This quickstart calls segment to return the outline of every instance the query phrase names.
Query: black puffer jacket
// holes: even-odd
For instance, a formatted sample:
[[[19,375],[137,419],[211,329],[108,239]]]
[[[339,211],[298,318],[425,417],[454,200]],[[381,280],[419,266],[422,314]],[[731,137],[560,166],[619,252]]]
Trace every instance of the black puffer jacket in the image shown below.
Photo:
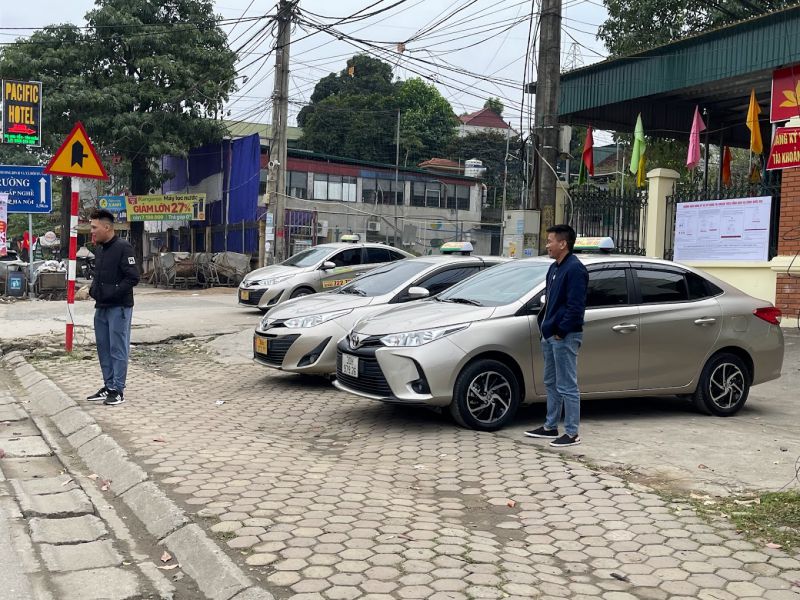
[[[133,287],[137,285],[140,279],[139,270],[135,260],[133,247],[126,241],[114,236],[110,241],[98,245],[95,251],[95,272],[89,294],[96,301],[95,308],[106,308],[118,306],[129,307],[134,306]]]

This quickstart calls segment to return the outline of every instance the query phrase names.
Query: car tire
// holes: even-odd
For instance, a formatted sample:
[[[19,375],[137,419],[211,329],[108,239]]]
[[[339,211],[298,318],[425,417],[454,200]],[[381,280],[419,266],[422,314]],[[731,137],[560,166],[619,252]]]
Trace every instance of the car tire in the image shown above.
[[[300,287],[293,291],[290,296],[291,299],[307,296],[315,293],[313,289],[306,287]]]
[[[514,417],[520,404],[520,385],[514,372],[502,363],[489,359],[481,359],[469,365],[461,372],[456,381],[453,399],[450,405],[450,411],[455,421],[464,428],[483,431],[495,431],[507,425]],[[486,397],[493,391],[491,399]]]
[[[738,356],[731,353],[724,352],[712,356],[705,365],[701,374],[698,386],[692,398],[696,408],[706,414],[718,416],[731,416],[737,413],[744,405],[749,394],[750,384],[750,376],[744,361]]]

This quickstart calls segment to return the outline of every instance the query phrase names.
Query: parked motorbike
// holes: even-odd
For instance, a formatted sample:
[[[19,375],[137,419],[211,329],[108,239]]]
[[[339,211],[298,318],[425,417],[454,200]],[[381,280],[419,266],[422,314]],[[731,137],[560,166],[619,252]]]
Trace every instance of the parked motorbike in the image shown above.
[[[83,260],[81,267],[81,274],[84,279],[91,279],[94,277],[95,269],[95,259],[92,257],[88,257]]]

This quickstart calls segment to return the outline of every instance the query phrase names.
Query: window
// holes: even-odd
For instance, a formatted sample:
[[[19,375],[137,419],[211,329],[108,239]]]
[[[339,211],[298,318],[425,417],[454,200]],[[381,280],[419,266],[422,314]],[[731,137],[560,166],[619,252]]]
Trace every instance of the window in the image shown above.
[[[445,191],[444,186],[438,182],[424,182],[414,181],[412,185],[411,206],[439,208],[443,204],[441,197]],[[399,192],[399,203],[404,203],[402,182],[401,182]]]
[[[370,204],[376,204],[376,200],[377,180],[369,178],[362,178],[362,202]]]
[[[377,203],[382,204],[392,204],[393,200],[391,191],[391,187],[393,182],[387,179],[377,179]]]
[[[366,263],[379,263],[390,262],[391,258],[389,252],[387,248],[382,248],[366,247]]]
[[[463,185],[452,185],[448,184],[446,187],[447,195],[446,202],[446,206],[448,209],[469,210],[470,206],[470,190],[469,186]]]
[[[342,200],[348,202],[356,202],[357,184],[357,178],[350,176],[342,176]]]
[[[721,294],[722,290],[717,286],[698,275],[688,271],[685,275],[688,288],[689,298],[691,300],[699,300],[715,296]]]
[[[626,273],[625,269],[601,269],[589,271],[589,278],[586,304],[587,308],[598,307],[620,306],[628,303],[628,294]]]
[[[420,207],[425,206],[425,183],[416,181],[412,183],[412,190],[411,205]]]
[[[314,176],[314,180],[313,199],[318,200],[328,200],[328,175],[315,173]]]
[[[513,261],[488,269],[484,270],[467,280],[456,284],[441,295],[438,300],[446,302],[453,298],[469,299],[479,303],[484,306],[504,306],[520,300],[544,282],[549,265],[545,262],[533,261]]]
[[[308,175],[306,172],[288,171],[286,178],[286,194],[293,197],[306,199],[308,196]]]
[[[434,274],[416,284],[429,290],[431,296],[435,295],[449,288],[454,284],[463,280],[477,273],[480,269],[477,265],[465,267],[447,269]]]
[[[442,205],[441,199],[442,191],[440,184],[431,184],[426,184],[425,201],[425,207],[438,208]]]
[[[339,294],[357,294],[370,297],[388,293],[402,285],[428,267],[426,263],[411,261],[393,263],[373,269],[338,290]],[[367,251],[372,250],[368,247]]]
[[[683,274],[671,271],[648,269],[640,269],[636,271],[643,304],[677,302],[688,301],[688,296],[686,283]]]
[[[341,201],[342,199],[342,177],[335,175],[328,175],[328,200]]]
[[[346,249],[333,256],[330,260],[338,267],[359,265],[362,261],[362,250],[360,246],[356,248]]]
[[[390,260],[394,261],[398,260],[402,260],[409,257],[401,253],[394,250],[389,250],[390,256]]]

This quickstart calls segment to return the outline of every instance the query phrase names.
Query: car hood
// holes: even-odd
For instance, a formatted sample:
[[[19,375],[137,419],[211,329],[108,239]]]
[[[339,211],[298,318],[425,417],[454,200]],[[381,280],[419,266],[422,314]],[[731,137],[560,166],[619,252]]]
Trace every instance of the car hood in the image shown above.
[[[467,305],[432,300],[428,301],[415,302],[399,307],[393,307],[359,321],[355,326],[353,330],[370,335],[382,335],[442,327],[482,320],[489,318],[495,313],[497,307],[478,307]]]
[[[296,275],[305,271],[305,269],[295,267],[280,265],[273,265],[261,268],[248,272],[243,281],[245,283],[251,281],[274,277],[281,277],[287,275]]]
[[[311,295],[289,300],[279,305],[270,312],[270,319],[287,319],[302,316],[307,316],[362,307],[370,304],[374,298],[357,296],[352,294],[324,293]]]

